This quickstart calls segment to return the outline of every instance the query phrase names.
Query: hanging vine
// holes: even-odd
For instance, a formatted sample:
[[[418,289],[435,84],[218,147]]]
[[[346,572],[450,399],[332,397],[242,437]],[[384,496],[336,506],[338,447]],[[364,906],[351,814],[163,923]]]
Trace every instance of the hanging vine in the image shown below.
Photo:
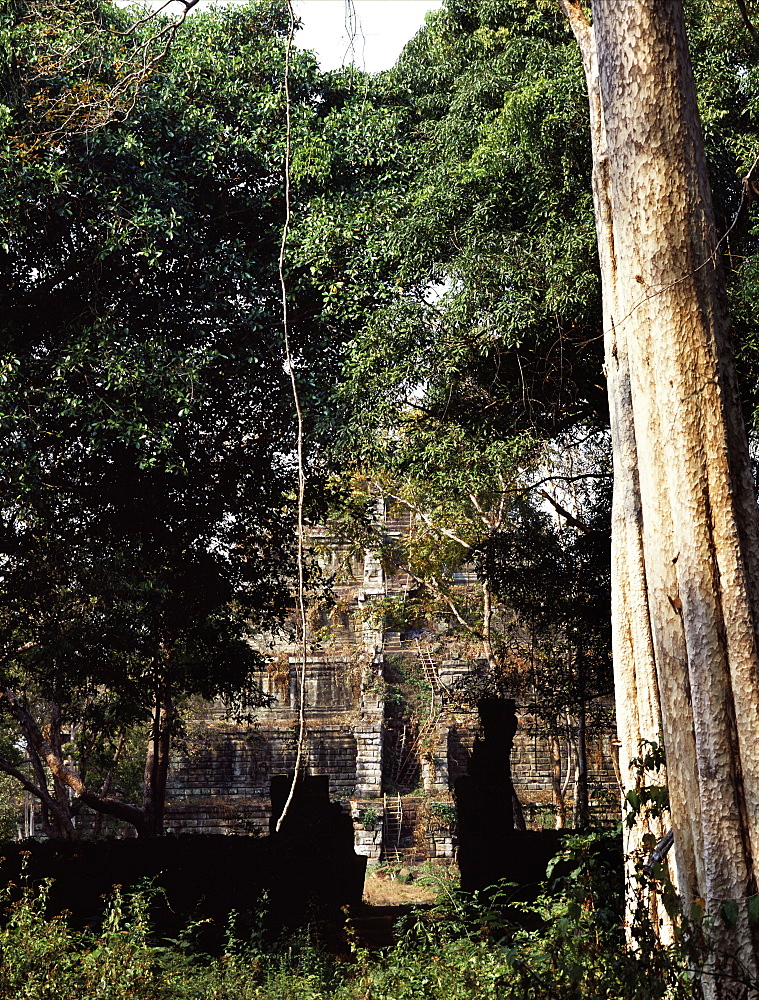
[[[299,719],[294,772],[288,795],[275,827],[278,833],[288,812],[302,771],[306,736],[306,689],[308,642],[308,624],[305,589],[305,532],[304,513],[306,486],[304,450],[304,426],[303,413],[291,346],[285,261],[292,220],[291,181],[292,139],[292,104],[290,86],[290,77],[293,43],[297,22],[292,0],[286,0],[289,22],[286,46],[283,85],[285,108],[285,153],[284,160],[285,214],[278,264],[278,270],[281,294],[282,324],[285,349],[285,363],[290,379],[297,420],[297,460],[298,480],[297,503],[297,602],[301,661],[298,679],[298,709]],[[360,29],[352,0],[345,0],[345,22],[349,37],[349,49],[353,52],[355,38]]]
[[[290,807],[301,772],[306,733],[305,706],[305,690],[308,642],[308,633],[305,592],[305,539],[304,522],[305,476],[303,414],[291,346],[287,290],[284,268],[287,245],[290,232],[292,212],[291,197],[291,166],[292,114],[290,84],[290,68],[296,21],[292,0],[286,0],[289,17],[288,35],[286,45],[283,87],[285,102],[285,155],[284,159],[285,215],[278,264],[278,269],[281,293],[282,321],[285,349],[285,362],[290,379],[297,420],[297,460],[298,480],[297,503],[297,601],[300,630],[300,650],[302,659],[299,674],[299,720],[296,756],[293,777],[287,798],[276,824],[276,831],[279,831]]]

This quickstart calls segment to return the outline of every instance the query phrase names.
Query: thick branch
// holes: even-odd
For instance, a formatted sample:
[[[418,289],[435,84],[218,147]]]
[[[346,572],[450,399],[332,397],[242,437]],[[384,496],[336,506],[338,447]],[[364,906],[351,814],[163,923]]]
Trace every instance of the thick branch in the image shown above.
[[[736,2],[745,25],[751,36],[755,44],[759,45],[759,31],[751,21],[748,12],[745,2],[745,0],[736,0]]]
[[[494,524],[494,528],[500,528],[504,521],[506,510],[506,499],[507,493],[506,482],[503,474],[499,471],[498,475],[501,485],[501,493],[498,505],[498,512]]]
[[[6,663],[22,653],[37,647],[39,643],[32,641],[30,641],[18,646],[13,645],[5,647],[0,654],[0,662]]]
[[[418,576],[406,565],[397,567],[407,573],[415,582],[432,590],[437,596],[442,601],[447,605],[460,625],[479,640],[483,639],[481,633],[475,629],[472,625],[463,618],[452,599],[440,586],[435,578],[423,578]]]
[[[573,475],[566,475],[554,474],[546,476],[529,484],[523,493],[551,482],[573,483],[591,479],[610,479],[612,474],[608,472],[589,472],[587,473],[580,473]]]
[[[70,827],[73,833],[73,827],[68,816],[61,809],[57,802],[50,796],[49,792],[32,781],[21,771],[4,758],[0,757],[0,770],[12,777],[28,792],[46,805],[50,811],[55,814],[64,826]]]
[[[81,801],[96,811],[108,814],[134,825],[139,832],[144,832],[144,811],[138,807],[96,793],[87,788],[77,773],[68,767],[54,750],[34,718],[19,700],[10,688],[0,690],[0,699],[5,701],[9,712],[19,725],[31,747],[50,770],[54,777],[70,788]]]
[[[573,515],[549,494],[545,491],[541,490],[540,495],[554,507],[554,508],[568,523],[589,535],[603,537],[610,537],[610,531],[605,531],[593,528]]]
[[[475,494],[471,492],[467,494],[470,501],[479,515],[484,527],[488,530],[492,530],[494,526],[492,514],[489,517],[479,503]]]
[[[459,537],[454,532],[435,524],[433,524],[429,517],[424,514],[419,507],[400,497],[393,496],[393,500],[401,504],[414,513],[431,529],[438,532],[468,550],[472,550],[472,545]]]
[[[462,617],[452,598],[443,590],[434,578],[424,582],[436,592],[438,596],[449,608],[461,625],[474,636],[482,640],[482,634]]]
[[[580,48],[587,73],[589,64],[594,57],[594,42],[592,29],[584,12],[578,0],[557,0],[558,5],[566,16],[576,40]]]
[[[489,666],[495,667],[495,659],[493,652],[491,639],[492,635],[492,620],[494,611],[492,601],[491,590],[486,580],[482,585],[484,602],[483,609],[483,632],[482,641],[483,647]]]

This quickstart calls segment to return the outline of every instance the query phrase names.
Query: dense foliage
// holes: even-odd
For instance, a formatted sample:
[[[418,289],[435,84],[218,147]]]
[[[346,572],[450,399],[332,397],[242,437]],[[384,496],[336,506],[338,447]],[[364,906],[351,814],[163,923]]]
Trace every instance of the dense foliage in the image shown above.
[[[309,235],[310,218],[302,224],[312,265],[339,285],[342,303],[363,302],[342,383],[341,462],[352,469],[349,498],[364,490],[367,512],[380,496],[391,510],[412,517],[409,537],[371,538],[389,570],[410,575],[407,598],[386,607],[389,621],[421,631],[434,619],[448,627],[453,646],[494,666],[512,664],[500,684],[530,699],[551,733],[567,710],[580,716],[594,695],[611,693],[608,550],[610,469],[596,237],[591,194],[591,164],[587,98],[579,51],[555,0],[465,3],[449,0],[410,44],[393,70],[370,82],[360,99],[371,123],[385,122],[385,149],[396,154],[381,191],[360,188],[337,200],[325,195],[329,218]],[[759,148],[754,95],[759,52],[733,0],[694,2],[686,6],[725,267],[728,271],[749,421],[756,407],[755,232],[740,184]],[[370,541],[365,519],[348,523],[343,492],[332,524],[353,540]],[[474,596],[451,584],[474,561],[482,591]]]
[[[12,909],[10,918],[0,935],[4,959],[0,975],[0,996],[40,1000],[86,996],[106,1000],[133,1000],[184,997],[213,1000],[400,1000],[407,997],[428,1000],[481,997],[497,1000],[571,1000],[588,995],[601,1000],[679,1000],[692,996],[690,972],[701,960],[706,930],[696,922],[681,921],[676,945],[662,948],[644,920],[636,926],[638,953],[633,955],[625,947],[621,923],[621,864],[616,836],[569,839],[536,902],[515,904],[508,886],[484,901],[465,900],[442,872],[431,880],[438,886],[438,904],[431,910],[413,912],[399,929],[397,945],[381,952],[366,952],[356,940],[339,962],[324,944],[326,928],[317,924],[273,942],[257,926],[248,940],[239,939],[231,922],[221,957],[196,951],[192,924],[172,941],[156,941],[148,921],[148,897],[115,891],[100,928],[81,933],[70,928],[62,917],[45,917],[44,897],[28,889]]]
[[[160,833],[160,801],[182,697],[223,697],[243,711],[259,697],[253,681],[261,660],[246,638],[284,620],[292,578],[294,419],[282,342],[277,266],[283,211],[285,9],[271,0],[194,15],[178,34],[160,18],[134,28],[130,14],[102,0],[10,0],[0,5],[0,580],[0,768],[42,799],[45,832],[70,834],[83,802]],[[334,469],[332,527],[413,580],[402,606],[376,603],[386,622],[419,630],[437,622],[488,664],[477,681],[530,691],[550,735],[573,712],[578,754],[591,701],[609,690],[606,407],[585,88],[579,54],[554,0],[447,0],[387,75],[319,74],[310,55],[298,53],[292,65],[294,230],[287,257],[295,363],[306,411],[311,475]],[[190,930],[176,942],[154,940],[143,900],[115,895],[101,929],[80,933],[44,913],[45,894],[25,893],[1,931],[0,994],[11,997],[386,998],[686,997],[709,938],[700,913],[678,918],[675,946],[662,948],[640,908],[636,955],[625,949],[619,872],[583,841],[535,904],[505,909],[446,896],[446,904],[413,918],[393,950],[376,958],[355,946],[352,961],[336,968],[314,941],[230,940],[222,957],[193,953]],[[759,52],[733,0],[689,0],[689,30],[749,418],[757,411],[757,238],[739,183],[756,156]],[[407,537],[377,537],[368,513],[379,497],[413,517]],[[147,742],[149,767],[124,771],[125,746]],[[90,795],[70,795],[71,764]],[[462,603],[456,575],[472,583]]]
[[[0,586],[3,700],[38,766],[30,790],[46,792],[40,736],[44,721],[55,756],[72,756],[93,788],[106,781],[125,733],[152,715],[153,756],[164,761],[179,699],[186,695],[220,696],[244,709],[260,700],[253,678],[261,660],[246,638],[279,622],[286,611],[292,578],[294,409],[283,350],[277,265],[284,209],[283,64],[287,21],[280,4],[263,2],[191,18],[164,52],[166,22],[158,18],[133,27],[134,14],[90,0],[76,4],[5,5],[2,14],[2,134],[0,226],[0,445],[5,473],[0,490]],[[299,367],[319,358],[317,374],[301,389],[308,413],[317,413],[340,353],[340,330],[322,320],[322,295],[305,267],[291,267],[291,338]],[[342,83],[320,77],[311,58],[302,53],[291,66],[296,144],[342,97]],[[125,97],[118,81],[144,63],[144,51],[161,55]],[[45,818],[65,829],[67,818],[43,794]],[[69,795],[56,784],[53,797],[65,814]],[[3,758],[0,766],[17,771],[17,761]],[[160,777],[149,798],[161,800]]]
[[[408,418],[437,430],[455,424],[504,437],[520,429],[550,437],[572,426],[604,424],[607,404],[602,367],[600,292],[590,180],[591,167],[587,99],[579,52],[563,15],[554,1],[461,3],[450,0],[406,48],[395,69],[375,84],[375,114],[393,99],[398,110],[396,180],[382,197],[372,200],[384,238],[383,253],[349,255],[350,270],[385,281],[386,297],[372,312],[354,340],[346,388],[359,430],[394,426]],[[755,78],[759,54],[732,0],[709,3],[687,3],[690,38],[720,229],[730,234],[723,244],[737,307],[753,294],[755,236],[747,218],[734,225],[741,197],[740,181],[756,155]],[[755,347],[754,328],[745,309],[739,311],[737,330],[741,343]]]
[[[277,265],[283,215],[283,64],[287,11],[273,0],[195,15],[178,31],[160,17],[134,27],[129,13],[101,0],[10,2],[0,7],[0,413],[4,479],[0,487],[0,587],[3,703],[37,766],[31,789],[45,792],[43,730],[57,759],[74,758],[89,782],[110,786],[122,743],[151,718],[154,758],[176,727],[176,701],[193,694],[255,704],[257,655],[243,637],[283,618],[291,582],[293,406],[283,359]],[[607,574],[603,557],[608,478],[599,301],[584,82],[577,48],[554,0],[466,3],[448,0],[385,75],[320,74],[309,54],[297,53],[292,65],[294,229],[287,256],[293,343],[310,438],[311,472],[339,465],[332,524],[359,545],[372,541],[365,512],[379,495],[411,512],[417,528],[406,541],[379,539],[383,559],[415,581],[407,607],[383,609],[400,623],[442,618],[479,650],[490,668],[504,665],[528,634],[533,656],[531,684],[551,718],[609,688],[608,636],[603,626]],[[740,182],[755,149],[756,45],[731,1],[688,4],[692,45],[743,370],[755,384],[755,238],[748,213],[739,213]],[[461,607],[450,581],[469,563],[479,572],[478,596]],[[19,777],[19,753],[5,738],[0,766]],[[59,805],[66,827],[69,793],[54,783],[45,809]]]
[[[577,49],[557,6],[546,4],[446,4],[408,46],[395,69],[367,86],[372,122],[383,121],[397,149],[381,192],[361,188],[338,202],[325,195],[335,225],[312,234],[310,217],[302,225],[304,244],[318,268],[346,278],[341,300],[355,302],[357,287],[374,289],[374,301],[365,296],[340,388],[342,461],[354,474],[348,478],[351,504],[363,490],[367,511],[381,496],[388,510],[409,520],[409,533],[371,536],[365,520],[346,517],[345,492],[338,492],[332,530],[380,552],[389,572],[409,581],[403,598],[384,603],[385,622],[413,634],[443,628],[449,651],[484,663],[476,688],[495,688],[534,702],[546,696],[548,727],[580,746],[583,723],[570,722],[566,712],[611,689],[607,629],[591,639],[570,611],[583,591],[596,613],[608,599],[608,571],[580,556],[582,531],[552,527],[538,482],[589,519],[601,510],[608,483],[604,434],[606,406],[601,367],[600,311],[584,80]],[[509,599],[500,573],[521,531],[525,567],[539,560],[538,535],[551,535],[550,590],[564,599],[545,603],[538,617]],[[592,440],[584,452],[601,454],[601,466],[585,461],[585,490],[572,489],[571,464],[583,438]],[[608,528],[601,514],[594,525],[602,552]],[[342,238],[356,227],[362,235],[358,243]]]

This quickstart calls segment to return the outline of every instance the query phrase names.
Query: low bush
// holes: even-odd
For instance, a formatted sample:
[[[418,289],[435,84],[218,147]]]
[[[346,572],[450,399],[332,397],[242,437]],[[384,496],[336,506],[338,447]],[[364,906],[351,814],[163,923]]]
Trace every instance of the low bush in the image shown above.
[[[662,947],[643,915],[636,931],[636,951],[627,949],[622,919],[623,909],[622,861],[614,833],[570,837],[550,867],[546,886],[535,902],[519,902],[513,885],[503,884],[472,900],[445,887],[438,906],[429,912],[419,911],[406,922],[395,948],[380,962],[364,956],[362,997],[372,1000],[468,1000],[475,997],[485,1000],[634,1000],[684,1000],[693,996],[693,982],[687,971],[688,955],[682,939],[673,947]]]
[[[125,898],[117,888],[112,895],[99,933],[73,931],[62,914],[49,919],[45,913],[49,888],[48,884],[36,890],[25,887],[19,900],[11,905],[7,920],[0,934],[0,997],[17,1000],[120,1000],[140,1000],[144,997],[157,997],[159,990],[154,950],[149,941],[145,897],[139,893]]]
[[[543,892],[534,903],[518,902],[510,885],[503,885],[476,899],[461,895],[447,873],[430,872],[430,883],[439,878],[438,903],[430,910],[415,910],[399,928],[395,947],[371,954],[354,941],[351,956],[335,960],[317,924],[271,943],[262,906],[259,923],[242,938],[231,915],[222,955],[209,956],[198,949],[205,919],[189,925],[176,939],[155,940],[146,919],[150,894],[115,891],[98,930],[74,931],[62,916],[46,917],[47,890],[25,889],[10,909],[0,936],[0,1000],[236,1000],[513,1000],[685,1000],[694,994],[687,932],[682,928],[676,946],[662,947],[643,916],[635,930],[636,950],[627,948],[622,923],[622,870],[618,852],[608,835],[570,838],[552,866]]]

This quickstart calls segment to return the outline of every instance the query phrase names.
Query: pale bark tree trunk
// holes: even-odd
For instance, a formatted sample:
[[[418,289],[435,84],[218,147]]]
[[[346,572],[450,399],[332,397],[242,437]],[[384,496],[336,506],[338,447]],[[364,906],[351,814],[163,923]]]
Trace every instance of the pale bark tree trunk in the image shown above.
[[[588,25],[577,0],[559,0],[581,45],[590,99],[594,164],[594,194],[604,298],[604,321],[615,469],[613,521],[613,635],[622,779],[633,784],[628,766],[641,738],[657,741],[661,727],[666,747],[677,875],[686,913],[694,900],[705,899],[717,952],[702,985],[707,997],[745,996],[739,978],[758,978],[756,945],[746,916],[747,898],[758,890],[753,859],[759,856],[759,672],[757,662],[759,555],[756,503],[728,333],[728,315],[680,0],[593,0],[593,28]],[[740,915],[734,927],[722,918],[722,903],[736,899]]]

